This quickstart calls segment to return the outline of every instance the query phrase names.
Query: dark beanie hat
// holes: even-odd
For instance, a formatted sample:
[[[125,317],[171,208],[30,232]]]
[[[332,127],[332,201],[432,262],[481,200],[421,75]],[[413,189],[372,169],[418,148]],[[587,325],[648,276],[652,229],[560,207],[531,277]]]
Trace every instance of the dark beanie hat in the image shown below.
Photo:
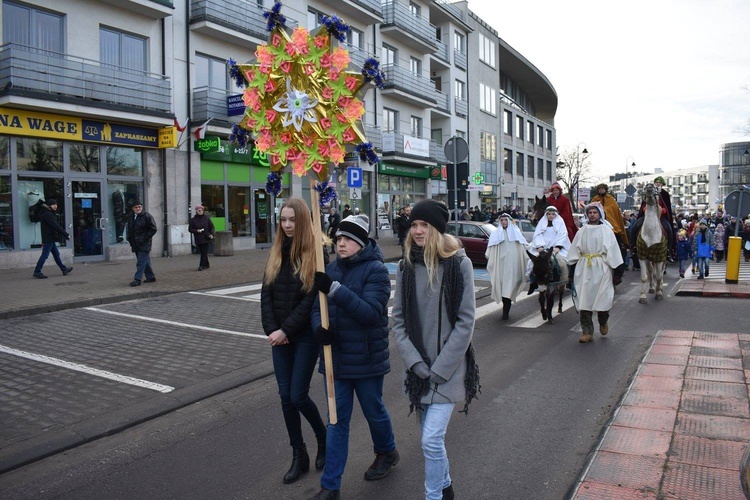
[[[140,200],[136,198],[137,199],[134,199],[130,205],[131,207],[134,206],[142,205],[141,201]]]
[[[57,200],[53,198],[51,198],[47,200],[46,203],[48,206],[57,205]]]
[[[369,218],[365,215],[359,214],[361,215],[352,215],[345,218],[339,225],[335,234],[336,237],[345,236],[357,242],[360,246],[365,247],[369,241]]]
[[[421,220],[427,222],[438,230],[441,234],[445,233],[448,220],[449,220],[449,211],[447,207],[444,203],[430,199],[419,202],[413,206],[409,217],[410,221]]]

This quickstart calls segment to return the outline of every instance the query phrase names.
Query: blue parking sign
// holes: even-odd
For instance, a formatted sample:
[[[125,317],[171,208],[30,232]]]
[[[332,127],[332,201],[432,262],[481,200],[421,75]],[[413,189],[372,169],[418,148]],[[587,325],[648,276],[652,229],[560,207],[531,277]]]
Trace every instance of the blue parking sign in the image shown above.
[[[352,188],[361,188],[363,185],[362,172],[363,172],[362,168],[356,167],[347,167],[347,183],[348,187]]]

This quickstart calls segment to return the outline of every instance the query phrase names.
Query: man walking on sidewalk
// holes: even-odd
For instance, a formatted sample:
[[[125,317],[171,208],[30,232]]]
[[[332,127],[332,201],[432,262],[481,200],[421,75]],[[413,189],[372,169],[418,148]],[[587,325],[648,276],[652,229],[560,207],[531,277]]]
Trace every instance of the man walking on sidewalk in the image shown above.
[[[134,200],[132,207],[133,216],[128,218],[127,237],[133,251],[136,255],[137,261],[137,266],[133,281],[129,284],[132,286],[137,286],[141,285],[141,280],[145,272],[145,282],[149,283],[157,281],[155,275],[151,266],[150,255],[152,244],[152,239],[158,230],[153,216],[143,210],[143,206],[139,200]]]
[[[56,234],[63,235],[66,240],[70,240],[70,236],[57,221],[55,215],[57,208],[57,201],[54,199],[50,199],[45,203],[40,205],[38,212],[39,219],[41,224],[42,252],[34,270],[33,277],[40,279],[45,279],[48,277],[42,273],[42,268],[45,262],[51,253],[56,263],[64,275],[68,274],[74,269],[63,264],[56,242]]]

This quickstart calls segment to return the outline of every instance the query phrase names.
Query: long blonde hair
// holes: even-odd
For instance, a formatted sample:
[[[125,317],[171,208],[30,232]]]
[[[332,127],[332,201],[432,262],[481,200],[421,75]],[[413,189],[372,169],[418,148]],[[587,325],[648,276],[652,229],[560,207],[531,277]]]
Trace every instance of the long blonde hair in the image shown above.
[[[300,198],[289,198],[280,206],[279,215],[283,209],[288,207],[294,210],[295,224],[290,253],[290,261],[294,275],[300,278],[303,285],[302,290],[307,293],[314,288],[314,276],[316,269],[315,246],[315,239],[311,212],[304,200]],[[264,278],[264,283],[270,286],[277,277],[280,270],[283,257],[282,249],[285,236],[283,229],[279,227],[266,264]]]
[[[449,234],[441,234],[435,227],[428,223],[428,230],[423,249],[423,254],[424,262],[428,272],[428,281],[433,287],[437,281],[438,268],[440,260],[454,256],[462,246],[461,242],[456,238]],[[410,230],[406,236],[405,247],[405,259],[410,266],[413,266],[411,251],[413,240]]]

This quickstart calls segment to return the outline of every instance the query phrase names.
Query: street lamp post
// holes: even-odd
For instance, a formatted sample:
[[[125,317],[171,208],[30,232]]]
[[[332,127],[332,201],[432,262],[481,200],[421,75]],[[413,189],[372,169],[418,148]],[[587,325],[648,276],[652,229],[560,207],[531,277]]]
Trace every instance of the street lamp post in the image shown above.
[[[632,167],[634,174],[636,165],[632,156],[628,156],[625,161],[625,179],[626,201],[626,206],[628,210],[633,209],[633,203],[628,203],[629,199],[631,196],[627,193],[627,189],[630,184],[629,180],[631,175],[629,171],[629,167]],[[633,160],[630,166],[628,162]]]
[[[578,185],[583,162],[581,158],[581,154],[589,154],[585,142],[579,142],[576,147],[577,154],[576,155],[577,168],[574,177],[573,188],[574,190],[573,195],[574,201],[573,213],[577,212],[578,208]],[[582,151],[579,149],[582,144],[584,147]]]

